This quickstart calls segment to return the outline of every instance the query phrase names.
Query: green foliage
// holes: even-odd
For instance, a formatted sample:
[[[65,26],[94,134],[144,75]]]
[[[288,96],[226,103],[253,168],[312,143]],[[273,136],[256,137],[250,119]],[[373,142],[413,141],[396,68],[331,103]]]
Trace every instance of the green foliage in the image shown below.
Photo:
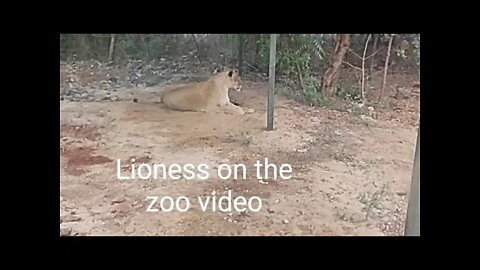
[[[401,58],[401,59],[405,59],[407,58],[405,50],[402,48],[400,48],[396,50],[396,52],[397,56]]]
[[[418,65],[420,65],[420,35],[416,35],[416,36],[412,43],[413,45],[413,51],[417,66]],[[400,48],[396,50],[396,55],[402,59],[404,60],[407,59],[406,51],[402,48]]]
[[[395,36],[395,34],[380,34],[380,38],[382,42],[388,42],[392,36]]]
[[[138,59],[150,59],[168,56],[177,56],[186,54],[189,50],[189,46],[193,45],[189,41],[183,34],[117,34],[114,50],[115,60]],[[81,60],[85,60],[94,59],[102,61],[107,61],[111,38],[110,34],[60,34],[60,56],[62,60],[69,60],[75,55]]]
[[[353,101],[357,101],[361,100],[361,96],[359,93],[359,91],[357,91],[353,88],[346,86],[345,86],[340,83],[337,84],[336,96],[342,98],[343,100],[352,102]]]
[[[305,84],[303,90],[302,88],[302,93],[305,100],[310,106],[324,107],[329,105],[331,104],[331,100],[319,94],[320,85],[317,80],[314,76],[310,76],[305,80]]]
[[[232,52],[236,54],[237,51],[238,53],[239,46],[238,48],[240,39],[244,38],[245,36],[245,34],[223,34],[225,35],[221,35],[221,39],[225,42],[226,47]]]
[[[322,61],[325,57],[325,52],[323,48],[325,35],[297,34],[281,34],[277,49],[276,62],[276,72],[279,76],[283,75],[288,79],[284,80],[286,85],[281,89],[287,95],[292,96],[294,92],[299,91],[305,102],[312,106],[326,106],[330,101],[324,98],[319,95],[320,86],[317,79],[319,74],[312,71],[311,65],[313,56]],[[269,54],[269,35],[262,35],[258,40],[257,47],[258,52],[256,60],[263,72],[268,72]],[[303,88],[300,81],[303,80]]]
[[[414,53],[417,61],[417,65],[420,65],[420,35],[418,35],[413,42],[414,49]]]
[[[305,99],[309,104],[310,105],[317,105],[318,101],[318,94],[317,89],[319,89],[319,86],[316,81],[314,77],[308,77],[306,81],[305,82],[304,88],[302,89],[302,93]]]
[[[259,36],[258,34],[258,38],[256,41],[256,47],[257,53],[255,57],[254,61],[258,68],[260,72],[266,72],[268,71],[269,63],[269,56],[270,48],[269,39],[269,35],[264,34],[260,34]],[[278,57],[277,60],[278,62]]]
[[[276,57],[277,71],[280,74],[284,74],[290,76],[298,76],[297,65],[298,64],[302,70],[303,76],[308,76],[311,71],[310,65],[312,56],[318,57],[321,62],[325,57],[325,52],[323,48],[324,44],[325,35],[297,34],[281,34],[277,47],[277,53]],[[261,72],[268,72],[270,47],[270,35],[266,34],[262,34],[257,37],[256,46],[257,52],[254,61]]]

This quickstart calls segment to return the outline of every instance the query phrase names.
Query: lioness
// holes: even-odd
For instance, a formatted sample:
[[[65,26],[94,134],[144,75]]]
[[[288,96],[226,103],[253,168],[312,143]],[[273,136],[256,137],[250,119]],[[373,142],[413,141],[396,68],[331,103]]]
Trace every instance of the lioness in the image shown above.
[[[229,89],[234,89],[240,92],[243,84],[236,70],[232,69],[227,69],[223,71],[216,69],[213,76],[209,80],[201,82],[188,84],[171,89],[162,94],[162,102],[169,108],[173,110],[188,111],[209,112],[221,107],[226,108],[232,111],[243,115],[245,112],[242,108],[231,103],[228,93]]]

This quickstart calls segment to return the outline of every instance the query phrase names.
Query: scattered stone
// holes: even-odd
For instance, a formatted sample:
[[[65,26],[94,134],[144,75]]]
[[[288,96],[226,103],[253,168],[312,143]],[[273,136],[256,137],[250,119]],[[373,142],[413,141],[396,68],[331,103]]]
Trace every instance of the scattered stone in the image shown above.
[[[123,196],[119,196],[121,197],[118,197],[113,200],[112,199],[112,204],[119,203],[121,203],[125,201],[126,200]]]
[[[130,234],[134,232],[135,231],[135,227],[131,225],[127,226],[124,230],[124,231],[126,234]]]
[[[70,228],[61,228],[60,231],[60,236],[70,236],[71,234],[72,229]]]
[[[64,222],[73,222],[80,221],[81,219],[80,217],[72,215],[69,215],[62,218],[63,223]]]

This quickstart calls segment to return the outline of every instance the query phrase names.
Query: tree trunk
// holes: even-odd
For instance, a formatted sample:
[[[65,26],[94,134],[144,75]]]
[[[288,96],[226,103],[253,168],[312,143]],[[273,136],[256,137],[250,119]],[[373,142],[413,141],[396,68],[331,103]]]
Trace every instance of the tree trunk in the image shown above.
[[[239,75],[243,75],[243,61],[244,43],[244,35],[242,34],[238,34],[238,50],[239,48],[238,55],[238,65]]]
[[[323,76],[322,82],[322,86],[321,90],[324,95],[328,97],[333,95],[336,89],[336,84],[338,79],[339,73],[339,69],[341,66],[345,56],[349,48],[351,40],[351,34],[341,34],[337,36],[335,45],[335,49],[332,55],[329,67],[328,67]]]
[[[195,36],[195,34],[191,34],[191,35],[196,46],[197,54],[201,53],[200,52],[200,50],[198,42]]]
[[[361,94],[362,102],[366,101],[365,100],[365,62],[366,54],[368,46],[369,40],[370,42],[371,35],[368,35],[365,45],[363,54],[362,59],[362,73],[361,90]]]
[[[379,34],[373,34],[374,38],[373,47],[371,53],[374,54],[376,52],[377,48],[378,41],[379,37]],[[372,55],[370,61],[369,75],[369,79],[371,78],[373,71],[375,61],[374,63],[374,61],[375,55]]]
[[[388,46],[387,53],[385,61],[384,73],[382,85],[380,94],[378,98],[377,103],[382,99],[386,85],[386,82],[388,70],[388,66],[390,57],[391,49],[393,41],[395,35],[393,34],[391,34]]]
[[[302,90],[305,88],[303,80],[302,72],[300,66],[298,62],[297,61],[296,66],[298,75],[300,83]]]

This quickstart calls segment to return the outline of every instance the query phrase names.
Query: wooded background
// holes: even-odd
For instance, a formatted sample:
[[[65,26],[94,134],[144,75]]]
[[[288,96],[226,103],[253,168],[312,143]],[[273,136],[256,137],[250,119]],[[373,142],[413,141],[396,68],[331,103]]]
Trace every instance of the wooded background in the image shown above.
[[[345,93],[339,83],[340,74],[346,70],[354,71],[359,83],[351,87],[348,94],[362,101],[365,100],[368,82],[374,74],[383,77],[383,85],[377,100],[381,100],[384,90],[388,73],[397,72],[420,72],[420,34],[279,34],[277,42],[276,77],[288,91],[298,93],[311,105],[321,104],[326,98],[331,98]],[[60,34],[60,60],[64,62],[91,60],[121,65],[133,59],[148,61],[163,59],[183,59],[187,58],[191,61],[233,66],[238,67],[243,77],[255,74],[268,76],[269,50],[269,34]]]

